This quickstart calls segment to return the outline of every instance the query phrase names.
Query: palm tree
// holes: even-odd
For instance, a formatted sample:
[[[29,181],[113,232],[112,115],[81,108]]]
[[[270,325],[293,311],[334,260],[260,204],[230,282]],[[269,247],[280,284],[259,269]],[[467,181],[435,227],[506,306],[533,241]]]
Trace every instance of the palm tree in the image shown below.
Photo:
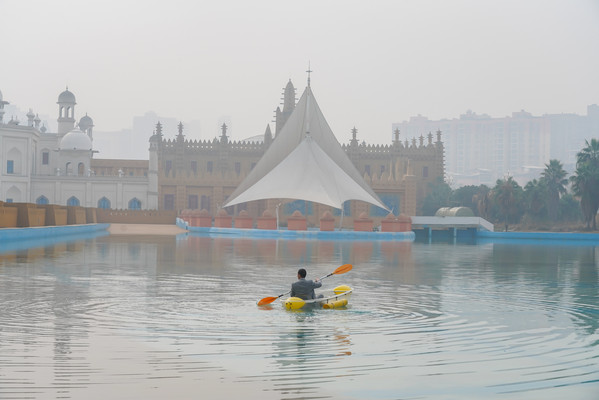
[[[514,179],[511,176],[503,180],[497,180],[497,184],[493,190],[493,194],[494,200],[498,207],[503,218],[505,226],[505,231],[507,231],[510,220],[514,220],[522,210],[519,209],[522,189]]]
[[[566,186],[568,182],[566,177],[567,173],[563,168],[562,163],[556,159],[551,159],[549,164],[545,164],[545,170],[541,173],[542,179],[547,191],[546,201],[549,216],[554,222],[557,218],[560,195],[567,193]]]
[[[590,164],[594,167],[599,167],[599,140],[594,138],[590,140],[592,141],[585,140],[585,146],[577,155],[577,165],[581,163]]]
[[[524,188],[524,193],[526,201],[527,212],[533,219],[538,220],[544,217],[546,209],[546,187],[544,182],[534,179],[526,184]]]
[[[597,197],[599,194],[597,188],[599,185],[599,180],[596,171],[594,174],[592,168],[585,163],[578,165],[574,174],[570,179],[572,183],[572,189],[575,195],[579,197],[582,213],[588,229],[596,230],[596,214],[599,207]]]
[[[579,197],[582,211],[588,229],[592,228],[593,230],[597,230],[596,219],[597,210],[599,210],[599,140],[593,138],[591,141],[585,140],[586,145],[577,155],[577,161],[575,174],[570,179],[573,185],[574,194]]]

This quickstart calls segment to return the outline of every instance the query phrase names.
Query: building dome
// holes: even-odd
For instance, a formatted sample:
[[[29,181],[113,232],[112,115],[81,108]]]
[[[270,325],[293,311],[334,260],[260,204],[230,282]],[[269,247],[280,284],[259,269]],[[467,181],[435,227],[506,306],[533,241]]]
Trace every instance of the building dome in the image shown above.
[[[80,125],[83,122],[89,125],[93,125],[93,119],[86,114],[86,115],[81,118],[80,121]]]
[[[67,89],[60,94],[58,98],[58,103],[71,103],[76,104],[76,102],[75,95],[71,92]]]
[[[82,131],[86,131],[89,127],[93,127],[94,126],[93,121],[93,119],[86,114],[86,115],[81,118],[79,122],[79,126]]]
[[[3,99],[3,96],[1,90],[0,93],[0,103]]]
[[[80,130],[76,128],[70,132],[65,135],[61,140],[60,145],[60,150],[83,150],[88,151],[92,150],[92,142],[90,138],[85,133]]]

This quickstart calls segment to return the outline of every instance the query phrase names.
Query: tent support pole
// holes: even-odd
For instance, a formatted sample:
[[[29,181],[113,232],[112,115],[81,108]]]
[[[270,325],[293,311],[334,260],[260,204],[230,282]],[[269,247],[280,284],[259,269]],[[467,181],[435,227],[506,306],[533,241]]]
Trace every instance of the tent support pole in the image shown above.
[[[342,204],[341,214],[339,230],[341,231],[342,230],[343,222],[344,212],[344,208]]]
[[[282,204],[278,203],[276,206],[276,220],[277,228],[275,229],[279,230],[279,206]]]

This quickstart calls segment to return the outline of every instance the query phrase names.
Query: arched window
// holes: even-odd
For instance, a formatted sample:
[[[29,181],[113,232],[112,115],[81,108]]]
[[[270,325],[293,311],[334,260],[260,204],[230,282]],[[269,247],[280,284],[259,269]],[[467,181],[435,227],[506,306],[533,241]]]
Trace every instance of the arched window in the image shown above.
[[[81,176],[85,175],[85,166],[82,162],[78,164],[78,175]]]
[[[65,166],[65,173],[68,177],[69,176],[73,174],[73,169],[72,164],[71,162],[67,162]]]
[[[42,205],[49,204],[49,202],[48,198],[42,195],[36,199],[36,204]]]
[[[21,191],[15,186],[13,186],[7,191],[6,196],[6,201],[7,203],[12,202],[20,202],[22,201],[21,196]]]
[[[71,196],[67,201],[67,206],[79,206],[80,204],[80,202],[78,198],[74,196]]]
[[[111,208],[111,204],[110,200],[105,197],[102,197],[98,202],[98,208],[103,209],[109,209]]]
[[[130,200],[128,204],[128,208],[132,210],[140,210],[141,208],[141,202],[139,199],[135,198],[134,198]]]

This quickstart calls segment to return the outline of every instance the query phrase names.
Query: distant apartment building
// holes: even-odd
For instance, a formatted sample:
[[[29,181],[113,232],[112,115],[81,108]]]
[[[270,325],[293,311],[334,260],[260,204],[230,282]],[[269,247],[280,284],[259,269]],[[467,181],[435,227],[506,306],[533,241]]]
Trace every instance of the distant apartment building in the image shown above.
[[[567,114],[546,114],[542,116],[534,116],[525,111],[515,112],[509,117],[494,118],[484,114],[479,114],[469,111],[455,119],[430,120],[422,115],[411,117],[409,121],[391,124],[395,136],[397,129],[403,137],[424,135],[439,130],[443,131],[446,166],[446,179],[454,186],[487,184],[494,185],[497,179],[510,175],[522,184],[538,176],[550,159],[559,159],[569,172],[573,171],[577,152],[581,150],[586,140],[599,137],[599,106],[595,104],[587,107],[587,115]]]

